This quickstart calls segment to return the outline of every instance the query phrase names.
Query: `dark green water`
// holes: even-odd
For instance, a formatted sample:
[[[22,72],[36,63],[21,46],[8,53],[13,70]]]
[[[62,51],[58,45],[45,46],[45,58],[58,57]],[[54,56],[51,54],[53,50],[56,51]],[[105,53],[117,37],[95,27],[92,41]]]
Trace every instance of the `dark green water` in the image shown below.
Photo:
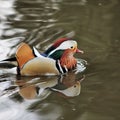
[[[34,120],[120,120],[120,50],[120,1],[118,0],[58,0],[0,0],[0,60],[8,58],[14,55],[16,48],[19,43],[23,41],[28,43],[33,46],[35,46],[38,50],[43,51],[55,40],[64,36],[69,36],[77,40],[78,43],[78,47],[86,52],[82,55],[77,54],[76,57],[84,59],[88,61],[88,65],[86,70],[82,73],[78,73],[76,74],[70,73],[66,76],[62,78],[55,77],[24,77],[20,78],[15,75],[6,73],[3,72],[3,68],[0,69],[0,120],[27,120],[25,119]],[[54,89],[52,91],[44,88],[53,86],[56,88],[60,88],[59,92]],[[80,83],[75,80],[80,80],[84,74],[85,78],[82,82],[80,87]],[[58,83],[62,79],[62,82]],[[65,93],[68,95],[70,96],[66,96]],[[19,78],[19,82],[17,81]],[[37,89],[42,88],[44,89]]]

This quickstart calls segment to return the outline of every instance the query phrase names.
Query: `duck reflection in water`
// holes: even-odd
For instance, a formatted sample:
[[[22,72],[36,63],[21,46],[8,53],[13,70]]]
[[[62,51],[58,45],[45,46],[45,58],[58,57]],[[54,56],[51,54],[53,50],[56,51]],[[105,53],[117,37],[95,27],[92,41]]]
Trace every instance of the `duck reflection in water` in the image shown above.
[[[74,73],[70,72],[69,74],[62,76],[56,77],[58,76],[51,77],[45,78],[47,77],[35,78],[30,80],[24,80],[24,78],[16,81],[15,83],[19,88],[18,94],[19,92],[19,94],[22,98],[30,100],[31,99],[37,99],[42,100],[48,97],[50,94],[55,92],[56,93],[59,95],[66,97],[71,97],[78,96],[80,94],[81,88],[81,81],[85,78],[83,77],[78,80],[77,81],[75,77],[76,75]],[[26,78],[28,79],[28,77]]]

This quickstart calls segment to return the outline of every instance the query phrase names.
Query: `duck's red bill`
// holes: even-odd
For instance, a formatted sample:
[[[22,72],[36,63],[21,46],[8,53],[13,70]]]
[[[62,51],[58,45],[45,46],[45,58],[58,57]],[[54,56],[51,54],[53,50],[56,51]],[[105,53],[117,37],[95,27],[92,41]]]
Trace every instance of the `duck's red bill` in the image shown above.
[[[84,51],[78,49],[77,48],[76,53],[82,53],[83,55]]]

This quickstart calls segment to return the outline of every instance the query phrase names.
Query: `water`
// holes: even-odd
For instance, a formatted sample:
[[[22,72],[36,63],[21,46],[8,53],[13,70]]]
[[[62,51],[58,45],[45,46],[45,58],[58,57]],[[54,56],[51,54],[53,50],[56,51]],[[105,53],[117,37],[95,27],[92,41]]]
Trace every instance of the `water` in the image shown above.
[[[120,69],[120,59],[119,55],[120,51],[120,33],[119,35],[120,27],[119,28],[120,20],[120,4],[119,0],[63,0],[17,0],[0,0],[0,60],[6,59],[15,54],[16,47],[20,42],[24,41],[37,48],[41,52],[45,50],[52,42],[58,38],[66,36],[76,39],[78,43],[78,47],[85,51],[84,55],[77,54],[76,56],[80,61],[80,58],[84,59],[88,61],[88,65],[86,70],[82,73],[78,72],[76,73],[70,73],[66,76],[58,77],[21,77],[11,74],[4,72],[2,67],[0,71],[0,120],[27,120],[25,119],[34,120],[97,120],[119,120],[120,118],[119,112],[120,108],[120,98],[119,94],[120,88],[120,77],[119,73]]]

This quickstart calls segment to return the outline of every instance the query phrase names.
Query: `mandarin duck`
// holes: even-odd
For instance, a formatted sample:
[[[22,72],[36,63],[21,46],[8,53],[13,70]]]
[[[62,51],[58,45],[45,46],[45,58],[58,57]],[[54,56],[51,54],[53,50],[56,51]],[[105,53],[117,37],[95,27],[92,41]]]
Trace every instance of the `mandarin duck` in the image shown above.
[[[77,46],[77,42],[74,40],[66,38],[61,38],[56,41],[44,52],[40,54],[36,48],[35,47],[31,48],[28,44],[24,43],[21,43],[18,47],[16,53],[16,59],[18,64],[17,69],[17,74],[19,74],[23,76],[27,76],[42,75],[56,75],[63,74],[75,68],[77,64],[77,60],[75,59],[74,54],[78,52],[83,53],[83,51],[78,49]]]

